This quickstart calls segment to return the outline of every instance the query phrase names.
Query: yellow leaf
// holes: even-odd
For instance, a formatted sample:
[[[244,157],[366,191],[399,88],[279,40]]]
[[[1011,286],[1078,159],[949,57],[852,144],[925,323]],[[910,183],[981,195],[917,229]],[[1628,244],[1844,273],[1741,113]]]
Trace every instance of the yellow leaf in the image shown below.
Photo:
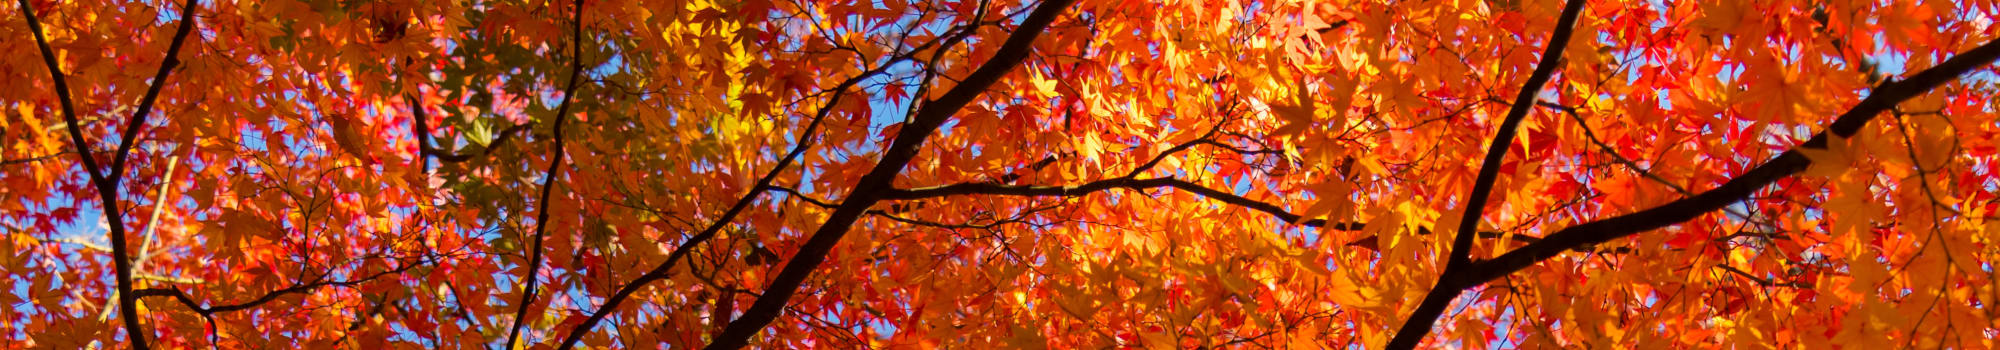
[[[1303,131],[1311,125],[1313,113],[1314,113],[1313,107],[1308,104],[1305,106],[1293,106],[1273,105],[1270,107],[1272,112],[1285,121],[1285,124],[1270,133],[1270,137],[1280,137],[1299,133]]]
[[[1051,97],[1057,95],[1056,87],[1057,87],[1056,81],[1052,79],[1048,79],[1041,74],[1031,74],[1030,82],[1041,95]]]
[[[1809,147],[1800,147],[1795,149],[1810,160],[1810,167],[1805,171],[1806,175],[1832,178],[1837,177],[1852,167],[1853,162],[1849,154],[1850,139],[1829,133],[1825,149]]]
[[[1316,106],[1304,87],[1294,88],[1296,101],[1290,104],[1270,104],[1270,111],[1286,123],[1269,134],[1272,137],[1280,137],[1301,132],[1312,125],[1316,111]]]
[[[1318,218],[1328,217],[1345,218],[1354,205],[1348,195],[1352,192],[1351,186],[1343,181],[1334,180],[1324,182],[1309,188],[1320,200],[1299,214],[1298,222],[1303,222]]]
[[[1085,159],[1094,161],[1097,160],[1103,148],[1103,144],[1096,134],[1086,134],[1081,137],[1082,141],[1077,147],[1077,152]]]
[[[1358,283],[1347,269],[1331,275],[1327,295],[1336,303],[1344,307],[1371,307],[1379,305],[1381,295],[1379,291],[1365,284]]]
[[[1345,115],[1347,111],[1352,105],[1354,98],[1357,93],[1359,82],[1354,79],[1334,79],[1333,84],[1334,88],[1333,95],[1333,100],[1329,107],[1334,115],[1333,125],[1338,128],[1345,128],[1346,120]]]

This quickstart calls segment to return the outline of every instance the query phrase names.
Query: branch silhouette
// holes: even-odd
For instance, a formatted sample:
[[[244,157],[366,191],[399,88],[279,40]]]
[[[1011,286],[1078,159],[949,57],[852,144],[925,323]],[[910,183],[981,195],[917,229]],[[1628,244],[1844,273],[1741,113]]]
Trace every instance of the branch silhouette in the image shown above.
[[[691,253],[694,248],[712,239],[772,187],[773,182],[815,144],[815,136],[823,122],[847,94],[848,89],[857,86],[867,79],[886,72],[889,67],[912,58],[914,54],[925,51],[929,47],[942,43],[947,46],[971,34],[972,30],[968,29],[957,34],[941,36],[916,47],[906,53],[892,57],[876,67],[846,80],[828,90],[833,92],[815,113],[813,118],[799,135],[798,143],[769,171],[758,180],[746,194],[740,197],[721,215],[701,231],[689,237],[668,254],[667,259],[633,280],[622,285],[582,322],[571,329],[557,349],[563,350],[572,349],[585,335],[633,294],[647,285],[668,278],[673,267]]]
[[[1387,349],[1413,349],[1431,329],[1435,320],[1458,294],[1453,281],[1470,263],[1469,255],[1472,249],[1474,236],[1503,161],[1513,143],[1518,126],[1534,106],[1537,96],[1560,64],[1583,6],[1584,0],[1569,0],[1564,7],[1535,69],[1524,83],[1508,112],[1491,141],[1483,159],[1472,188],[1467,194],[1462,215],[1444,268],[1433,288],[1387,345]]]
[[[1441,313],[1423,310],[1443,310],[1462,291],[1496,280],[1567,251],[1682,223],[1748,198],[1754,192],[1783,178],[1802,172],[1812,164],[1799,150],[1803,148],[1826,149],[1829,134],[1840,137],[1851,137],[1870,120],[1905,100],[1929,91],[2000,58],[2000,39],[1954,56],[1935,66],[1917,73],[1904,80],[1888,82],[1874,89],[1869,96],[1842,114],[1826,129],[1807,141],[1709,190],[1648,209],[1568,227],[1546,236],[1541,240],[1507,252],[1495,258],[1470,264],[1457,271],[1448,270],[1409,320],[1428,325]],[[1427,326],[1418,329],[1424,333],[1411,333],[1407,347],[1414,347],[1429,330]],[[1397,339],[1406,337],[1400,332]]]
[[[538,274],[542,261],[543,247],[550,210],[549,205],[550,196],[565,156],[563,127],[580,82],[581,72],[584,68],[582,61],[583,36],[582,32],[583,0],[574,0],[573,7],[571,69],[563,97],[556,112],[552,130],[551,159],[545,173],[538,203],[538,211],[528,266],[520,300],[506,340],[506,349],[513,349],[519,334],[522,320],[538,295]]]
[[[122,321],[133,349],[150,349],[146,338],[151,335],[140,323],[135,297],[132,292],[132,263],[126,242],[126,236],[118,192],[125,170],[125,165],[138,134],[170,74],[179,63],[178,54],[194,26],[195,0],[183,2],[179,23],[168,50],[147,91],[123,131],[109,168],[101,168],[94,156],[95,152],[83,134],[74,103],[58,59],[49,44],[31,3],[27,0],[19,0],[19,5],[32,33],[52,80],[60,102],[60,108],[72,142],[83,165],[98,193],[108,226],[117,288],[114,293],[117,297]]]
[[[914,117],[899,130],[891,145],[885,149],[879,162],[855,184],[850,194],[774,277],[768,287],[738,319],[733,321],[708,345],[707,349],[736,349],[747,345],[749,338],[759,332],[778,316],[802,283],[816,270],[831,250],[852,227],[856,220],[893,188],[891,183],[917,154],[920,147],[935,130],[1029,56],[1034,40],[1075,0],[1052,0],[1040,4],[1022,21],[991,58],[938,98],[918,107]]]

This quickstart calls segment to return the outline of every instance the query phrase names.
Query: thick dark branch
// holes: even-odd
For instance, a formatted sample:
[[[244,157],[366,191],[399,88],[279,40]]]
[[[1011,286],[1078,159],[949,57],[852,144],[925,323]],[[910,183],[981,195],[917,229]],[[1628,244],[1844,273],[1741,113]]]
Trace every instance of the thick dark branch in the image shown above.
[[[1490,260],[1478,263],[1463,276],[1458,288],[1467,288],[1500,278],[1576,247],[1599,243],[1685,222],[1743,200],[1759,189],[1787,176],[1803,171],[1812,163],[1794,148],[1710,190],[1649,209],[1569,227],[1549,235],[1541,241],[1509,252]],[[1889,83],[1877,88],[1865,99],[1836,119],[1826,131],[1818,134],[1798,147],[1824,149],[1828,141],[1828,132],[1837,137],[1850,137],[1875,116],[1892,108],[1902,101],[1933,89],[1975,69],[1991,64],[2000,54],[2000,40],[1990,41],[1903,80]]]
[[[177,54],[185,43],[194,26],[193,16],[195,0],[188,0],[182,7],[182,19],[170,44],[167,53],[155,75],[149,88],[140,101],[135,112],[128,120],[128,124],[124,130],[112,163],[110,179],[114,184],[121,180],[125,170],[124,164],[129,157],[131,148],[135,145],[136,139],[165,84],[166,79],[179,62]]]
[[[82,164],[99,193],[111,245],[117,286],[114,292],[118,300],[121,319],[134,349],[149,349],[146,339],[150,334],[140,323],[135,297],[132,292],[132,264],[127,247],[118,192],[118,188],[125,170],[124,164],[139,131],[151,109],[169,74],[179,61],[177,55],[193,27],[194,0],[189,0],[182,5],[180,22],[162,64],[123,133],[109,169],[100,168],[76,114],[76,108],[59,62],[49,44],[32,6],[27,0],[20,0],[19,4],[54,84],[63,117]]]
[[[748,339],[760,331],[778,316],[802,283],[816,270],[831,250],[852,227],[856,220],[892,188],[893,180],[917,154],[918,150],[930,135],[960,109],[971,102],[1025,59],[1031,50],[1034,40],[1075,0],[1049,0],[1039,5],[1019,25],[989,60],[982,64],[957,85],[938,98],[919,107],[913,119],[902,127],[875,167],[859,180],[848,197],[811,236],[779,273],[773,276],[772,282],[740,318],[730,323],[707,348],[712,349],[736,349],[747,345]]]
[[[644,274],[620,287],[582,323],[572,329],[558,348],[562,350],[572,349],[594,326],[616,309],[619,304],[648,284],[668,278],[673,267],[691,253],[695,247],[713,238],[737,216],[755,202],[777,177],[813,145],[813,136],[835,104],[845,93],[846,89],[857,83],[862,79],[851,79],[841,85],[799,136],[799,140],[792,150],[756,183],[750,192],[741,197],[725,212],[702,231],[688,238],[671,251],[666,260]]]
[[[1463,203],[1463,211],[1444,270],[1435,286],[1387,345],[1387,349],[1412,349],[1430,332],[1435,320],[1458,294],[1459,288],[1450,284],[1457,273],[1471,264],[1469,258],[1478,225],[1483,219],[1483,211],[1507,151],[1513,142],[1518,126],[1532,108],[1538,94],[1560,63],[1583,5],[1584,0],[1569,0],[1563,10],[1535,69],[1523,85],[1509,111],[1490,143],[1472,188]]]
[[[1469,264],[1469,252],[1473,238],[1465,233],[1474,232],[1483,218],[1483,210],[1487,203],[1502,163],[1514,140],[1519,124],[1532,109],[1539,93],[1546,82],[1550,80],[1561,60],[1584,1],[1580,0],[1569,0],[1563,11],[1536,67],[1522,87],[1491,141],[1483,159],[1472,188],[1466,195],[1463,213],[1453,241],[1453,248],[1446,266],[1447,271]],[[1389,348],[1399,348],[1393,340]]]
[[[977,194],[1023,196],[1077,196],[1103,190],[1116,188],[1145,189],[1168,186],[1172,183],[1181,180],[1169,178],[1135,179],[1128,176],[1112,179],[1095,181],[1073,186],[1049,186],[1011,185],[991,183],[965,183],[910,189],[891,188],[881,195],[881,200],[912,200],[961,195],[972,195]]]
[[[569,75],[563,98],[556,112],[552,130],[554,143],[551,147],[551,159],[546,171],[540,195],[539,208],[522,295],[506,341],[506,349],[513,349],[518,337],[522,320],[538,294],[538,273],[542,260],[543,243],[550,214],[549,202],[551,193],[565,155],[563,127],[581,78],[583,36],[581,30],[583,15],[583,0],[575,0],[573,8],[571,73]]]
[[[558,348],[564,350],[572,349],[593,327],[617,308],[621,303],[646,285],[669,277],[671,269],[697,246],[713,238],[737,216],[755,202],[777,177],[796,161],[815,143],[814,138],[818,128],[849,90],[869,78],[886,72],[888,67],[912,58],[914,54],[942,41],[934,40],[902,54],[890,58],[878,66],[842,82],[831,89],[832,93],[826,102],[821,105],[805,129],[799,135],[799,139],[792,149],[744,195],[727,210],[702,231],[688,238],[670,252],[666,261],[619,288],[583,322],[573,328]]]
[[[55,92],[58,98],[62,116],[67,126],[66,128],[78,152],[80,160],[93,183],[102,182],[105,177],[93,156],[96,152],[83,135],[82,126],[76,115],[75,106],[65,76],[61,71],[60,64],[48,43],[32,6],[27,0],[20,0],[18,3],[35,39],[45,64],[51,76]]]

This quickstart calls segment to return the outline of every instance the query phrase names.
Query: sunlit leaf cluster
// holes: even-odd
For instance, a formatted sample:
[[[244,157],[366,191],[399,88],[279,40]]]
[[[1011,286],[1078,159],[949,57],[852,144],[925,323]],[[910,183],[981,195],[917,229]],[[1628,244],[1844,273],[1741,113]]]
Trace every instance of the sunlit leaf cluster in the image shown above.
[[[1989,348],[2000,331],[2000,147],[1997,4],[1992,1],[1102,0],[272,0],[16,1],[0,11],[0,211],[0,348],[735,348],[1383,348],[1400,335],[1427,347]]]

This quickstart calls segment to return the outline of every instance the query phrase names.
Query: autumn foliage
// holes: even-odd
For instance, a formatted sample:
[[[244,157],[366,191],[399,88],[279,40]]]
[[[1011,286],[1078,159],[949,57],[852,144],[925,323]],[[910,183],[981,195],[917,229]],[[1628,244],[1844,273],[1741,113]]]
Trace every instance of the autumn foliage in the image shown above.
[[[1699,1],[1681,0],[1237,1],[349,0],[17,1],[0,9],[0,236],[0,348],[972,348],[1332,348],[1491,347],[1990,348],[2000,331],[2000,148],[1996,148],[2000,4],[1990,1]]]

